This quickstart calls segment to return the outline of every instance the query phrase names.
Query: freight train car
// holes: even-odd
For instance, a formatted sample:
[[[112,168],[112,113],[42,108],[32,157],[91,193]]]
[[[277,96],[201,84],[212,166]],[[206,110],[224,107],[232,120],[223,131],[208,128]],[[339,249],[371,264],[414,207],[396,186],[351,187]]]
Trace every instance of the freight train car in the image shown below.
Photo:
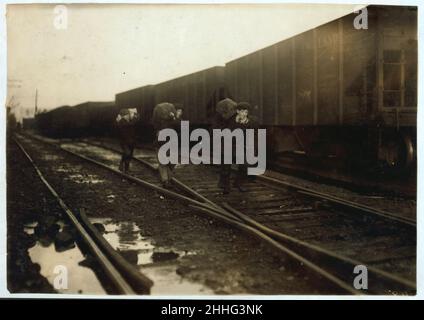
[[[254,113],[268,129],[272,149],[277,153],[292,150],[303,150],[307,155],[336,156],[356,162],[375,163],[377,159],[395,167],[407,167],[414,163],[416,144],[417,81],[417,8],[389,6],[369,6],[366,10],[367,28],[355,28],[354,23],[357,14],[351,14],[227,63],[225,73],[227,86],[237,101],[249,101],[254,107]]]
[[[35,119],[37,128],[40,133],[44,135],[55,137],[61,136],[68,136],[70,133],[70,128],[72,125],[71,111],[70,113],[71,106],[62,106],[49,111],[40,113],[35,115]]]
[[[119,110],[125,108],[136,108],[139,114],[141,122],[145,123],[149,123],[152,116],[155,100],[154,93],[155,93],[153,85],[147,85],[142,87],[134,89],[119,93],[115,95],[115,102],[116,106]]]
[[[87,102],[77,105],[72,108],[73,116],[75,123],[73,128],[75,136],[94,135],[104,135],[110,133],[114,125],[115,120],[118,113],[118,110],[113,101],[108,102]]]
[[[192,123],[200,125],[208,124],[210,116],[214,113],[214,108],[221,96],[225,98],[224,67],[217,66],[170,80],[154,85],[145,86],[116,94],[115,101],[118,108],[137,108],[142,123],[146,124],[150,123],[154,106],[159,103],[164,102],[169,102],[183,107],[185,118],[189,119]]]
[[[153,133],[153,128],[151,123],[151,119],[155,102],[155,91],[153,85],[147,85],[142,87],[134,89],[119,93],[115,95],[115,103],[118,110],[125,108],[136,108],[138,112],[140,119],[139,123],[137,125],[138,139],[143,142],[151,142],[154,136]]]
[[[224,67],[217,66],[181,77],[155,85],[155,104],[162,102],[170,102],[184,107],[184,118],[190,120],[191,124],[198,126],[205,126],[210,124],[210,120],[215,111],[215,106],[218,101],[227,95],[225,86]]]
[[[69,106],[62,106],[50,111],[38,114],[35,117],[36,127],[42,134],[53,137],[60,138],[69,138],[93,135],[102,135],[110,132],[113,127],[113,125],[117,112],[114,102],[86,102],[73,107]]]
[[[36,122],[34,117],[32,118],[23,118],[22,121],[22,126],[24,130],[32,130],[36,129]]]
[[[154,85],[149,85],[116,94],[115,98],[115,102],[118,109],[127,108],[137,108],[140,118],[139,129],[138,129],[140,141],[147,142],[151,141],[154,137],[151,119],[154,106],[159,103],[164,102],[170,102],[184,109],[184,118],[190,121],[193,128],[197,126],[207,126],[214,113],[216,103],[221,99],[227,97],[224,80],[224,67],[217,66],[170,80]]]

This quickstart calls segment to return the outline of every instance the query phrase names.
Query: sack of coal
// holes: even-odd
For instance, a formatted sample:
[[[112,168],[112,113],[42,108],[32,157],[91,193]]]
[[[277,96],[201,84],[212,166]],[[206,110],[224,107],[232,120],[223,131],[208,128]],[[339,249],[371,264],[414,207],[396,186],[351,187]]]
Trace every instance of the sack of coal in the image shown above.
[[[155,107],[153,111],[153,115],[152,120],[153,124],[156,128],[167,127],[165,126],[170,126],[176,121],[177,117],[177,111],[175,107],[172,103],[165,102],[157,105]]]
[[[133,124],[138,121],[138,113],[136,108],[123,108],[125,109],[121,109],[117,117],[116,118],[116,123],[120,126]]]
[[[237,103],[231,99],[227,98],[218,102],[216,106],[216,110],[221,116],[223,118],[227,120],[237,113],[236,112]]]

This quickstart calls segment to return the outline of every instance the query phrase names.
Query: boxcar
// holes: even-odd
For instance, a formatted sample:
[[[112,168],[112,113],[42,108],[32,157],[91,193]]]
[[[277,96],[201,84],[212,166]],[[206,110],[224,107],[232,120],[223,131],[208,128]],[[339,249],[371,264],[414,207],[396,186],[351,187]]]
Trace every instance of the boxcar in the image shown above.
[[[24,130],[32,130],[36,129],[36,122],[34,117],[32,118],[23,118],[22,121],[22,126]]]
[[[218,101],[226,95],[224,72],[224,67],[217,66],[197,72],[155,85],[155,104],[162,102],[170,102],[184,107],[184,118],[189,120],[193,125],[202,126],[210,124],[211,115],[213,115],[215,106]]]
[[[62,106],[49,111],[40,113],[35,116],[37,128],[44,135],[56,137],[69,135],[70,131],[70,126],[72,125],[71,110],[71,106]]]
[[[110,128],[113,128],[114,122],[119,110],[115,106],[115,102],[111,101],[109,102],[85,102],[72,107],[72,112],[71,116],[73,124],[72,127],[72,136],[106,135],[111,132]]]
[[[149,85],[138,88],[119,93],[115,95],[115,104],[118,109],[127,108],[137,108],[139,114],[142,122],[149,123],[151,118],[155,102],[154,93],[155,93],[153,85]]]
[[[37,128],[42,134],[58,138],[67,137],[69,138],[81,136],[108,134],[113,126],[113,122],[117,114],[114,102],[86,102],[75,106],[63,106],[44,113],[37,114],[35,118]]]
[[[334,154],[352,157],[359,152],[362,158],[382,160],[392,166],[408,166],[414,163],[416,140],[417,84],[417,11],[415,7],[379,6],[368,6],[367,10],[368,28],[355,28],[354,21],[358,14],[351,14],[230,62],[226,64],[225,76],[228,89],[237,101],[249,101],[254,107],[253,111],[270,133],[271,146],[276,153],[300,148],[308,154],[330,155]]]
[[[140,120],[137,131],[139,140],[143,142],[147,142],[152,141],[153,137],[154,137],[153,128],[151,123],[151,119],[155,103],[154,92],[155,94],[154,85],[147,85],[142,87],[134,89],[119,93],[115,95],[115,103],[118,110],[125,108],[136,108],[140,116]]]

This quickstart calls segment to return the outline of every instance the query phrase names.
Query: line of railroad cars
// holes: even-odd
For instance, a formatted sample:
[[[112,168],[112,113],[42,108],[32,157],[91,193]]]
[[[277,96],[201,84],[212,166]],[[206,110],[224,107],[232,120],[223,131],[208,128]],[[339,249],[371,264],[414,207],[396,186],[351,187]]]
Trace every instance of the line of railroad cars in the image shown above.
[[[377,159],[394,166],[409,166],[415,162],[417,95],[417,7],[383,6],[368,6],[367,11],[367,28],[355,28],[354,23],[357,14],[350,14],[343,17],[227,63],[224,67],[214,67],[155,85],[150,85],[116,94],[114,110],[136,107],[141,115],[141,127],[149,138],[150,122],[153,108],[157,103],[167,101],[183,106],[185,119],[190,120],[191,127],[210,125],[216,102],[228,96],[238,101],[249,101],[253,107],[252,111],[267,130],[269,143],[268,150],[274,154],[301,149],[309,156],[333,156],[361,162],[365,158],[367,163],[376,163]]]
[[[111,128],[113,128],[114,121],[119,110],[116,108],[114,101],[109,102],[85,102],[72,107],[70,106],[63,106],[47,112],[37,114],[35,118],[37,129],[41,133],[48,136],[62,138],[72,138],[90,135],[100,135],[109,132]]]
[[[210,125],[215,112],[215,106],[218,101],[228,96],[225,85],[225,68],[220,66],[216,66],[211,68],[180,77],[154,85],[150,85],[116,94],[115,101],[118,108],[137,108],[140,115],[142,128],[144,137],[152,138],[151,118],[154,106],[159,103],[164,101],[173,103],[178,106],[183,108],[184,112],[184,119],[189,120],[193,127],[206,127]]]
[[[237,101],[248,101],[257,107],[256,112],[262,124],[271,129],[272,149],[276,152],[297,149],[312,155],[331,155],[358,160],[371,160],[380,159],[393,166],[409,166],[414,162],[416,141],[417,85],[417,11],[415,7],[371,6],[367,8],[367,29],[358,29],[353,25],[358,14],[351,14],[225,64],[226,85]]]

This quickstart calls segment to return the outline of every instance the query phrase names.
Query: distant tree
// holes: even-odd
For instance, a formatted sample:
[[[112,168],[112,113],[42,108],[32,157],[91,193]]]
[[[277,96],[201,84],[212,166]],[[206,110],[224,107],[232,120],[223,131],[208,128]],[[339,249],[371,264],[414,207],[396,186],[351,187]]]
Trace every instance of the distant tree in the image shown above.
[[[7,119],[6,117],[7,125],[7,131],[15,131],[17,128],[18,123],[16,115],[16,110],[20,107],[20,103],[16,101],[14,96],[12,96],[9,100],[6,106],[7,110]]]
[[[17,126],[17,122],[16,117],[14,112],[10,106],[7,106],[7,130],[9,131],[13,131],[15,130]]]

